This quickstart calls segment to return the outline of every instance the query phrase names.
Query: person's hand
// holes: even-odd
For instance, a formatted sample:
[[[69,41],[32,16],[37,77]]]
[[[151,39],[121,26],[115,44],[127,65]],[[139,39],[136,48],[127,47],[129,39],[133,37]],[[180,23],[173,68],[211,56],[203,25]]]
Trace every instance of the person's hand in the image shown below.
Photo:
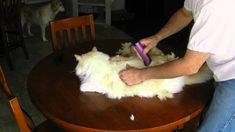
[[[160,37],[157,35],[152,35],[152,36],[145,38],[141,39],[140,42],[145,48],[144,49],[144,53],[148,53],[149,51],[150,50],[158,44],[160,40]]]
[[[126,67],[126,69],[125,69],[121,71],[120,70],[119,76],[120,78],[125,84],[131,86],[129,85],[133,85],[138,84],[144,81],[144,80],[141,75],[142,71],[141,73],[141,69],[136,68],[132,67],[127,64]]]

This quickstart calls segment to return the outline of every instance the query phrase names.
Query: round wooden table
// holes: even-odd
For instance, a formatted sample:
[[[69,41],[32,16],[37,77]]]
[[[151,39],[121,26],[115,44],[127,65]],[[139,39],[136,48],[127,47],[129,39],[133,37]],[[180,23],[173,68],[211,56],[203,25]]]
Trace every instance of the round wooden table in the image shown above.
[[[80,92],[80,80],[75,74],[74,70],[77,63],[74,57],[75,52],[77,54],[85,53],[93,48],[88,44],[72,48],[68,48],[61,51],[57,51],[48,56],[43,59],[33,68],[28,77],[27,84],[28,90],[33,103],[44,115],[66,131],[93,131],[91,132],[100,131],[144,131],[158,131],[160,132],[173,130],[197,116],[201,113],[204,107],[208,102],[213,92],[213,85],[212,81],[206,83],[188,86],[185,86],[184,91],[175,95],[174,98],[161,101],[156,97],[151,98],[127,97],[120,99],[110,99],[102,94],[90,92]],[[128,40],[105,40],[95,42],[96,47],[103,52],[114,55],[122,42],[126,42]],[[134,120],[129,119],[132,114],[134,116]]]

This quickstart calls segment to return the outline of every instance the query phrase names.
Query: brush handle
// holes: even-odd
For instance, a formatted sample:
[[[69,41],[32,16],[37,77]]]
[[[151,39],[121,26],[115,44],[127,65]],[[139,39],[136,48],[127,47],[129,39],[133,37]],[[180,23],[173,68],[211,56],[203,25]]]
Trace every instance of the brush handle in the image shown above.
[[[143,50],[144,49],[142,45],[141,46],[140,42],[138,42],[134,44],[134,48],[138,55],[143,61],[145,66],[147,66],[151,63],[151,59],[149,55],[144,53]]]

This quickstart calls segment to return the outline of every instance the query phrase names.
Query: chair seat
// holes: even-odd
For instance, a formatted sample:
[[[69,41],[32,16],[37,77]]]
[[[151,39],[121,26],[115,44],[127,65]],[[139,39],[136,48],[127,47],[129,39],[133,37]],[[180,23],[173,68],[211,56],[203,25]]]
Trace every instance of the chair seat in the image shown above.
[[[37,126],[36,127],[33,131],[34,132],[63,132],[65,131],[61,129],[55,125],[52,121],[48,120],[47,120],[43,122]]]

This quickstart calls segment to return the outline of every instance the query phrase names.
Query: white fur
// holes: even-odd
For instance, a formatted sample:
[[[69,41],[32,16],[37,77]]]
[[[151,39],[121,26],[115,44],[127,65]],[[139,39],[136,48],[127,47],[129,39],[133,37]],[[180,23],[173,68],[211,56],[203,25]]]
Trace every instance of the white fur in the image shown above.
[[[134,49],[132,47],[133,44],[130,42],[126,42],[121,44],[122,45],[120,49],[118,50],[117,54],[120,54],[122,56],[131,56],[136,55]],[[165,54],[161,51],[161,50],[157,48],[154,48],[150,50],[149,53],[150,56],[161,56]]]
[[[169,98],[173,97],[173,93],[180,92],[185,84],[190,84],[204,82],[212,78],[210,70],[204,68],[204,71],[200,71],[197,75],[188,77],[183,77],[185,76],[169,79],[153,79],[145,81],[143,83],[131,86],[128,86],[120,80],[119,76],[119,72],[126,67],[126,64],[128,64],[135,67],[142,68],[144,67],[143,62],[139,58],[135,56],[131,56],[125,59],[119,59],[121,60],[116,59],[112,60],[107,54],[94,50],[80,56],[75,54],[76,59],[79,61],[76,67],[76,75],[80,77],[82,83],[79,89],[84,92],[96,92],[100,93],[105,94],[110,98],[121,98],[127,96],[131,96],[150,97],[157,96],[161,99]],[[164,55],[152,56],[152,61],[151,66],[156,65],[170,61],[175,59],[174,55],[166,55],[162,54]]]
[[[45,32],[46,28],[48,25],[50,21],[54,20],[55,16],[60,12],[62,12],[65,10],[63,5],[60,0],[51,0],[51,2],[43,5],[41,7],[37,8],[36,9],[27,5],[23,6],[21,12],[21,19],[22,29],[26,23],[27,26],[28,27],[26,27],[28,35],[33,36],[33,35],[30,30],[32,24],[36,24],[40,26],[41,30],[41,35],[43,42],[48,41],[46,37],[45,36]]]

